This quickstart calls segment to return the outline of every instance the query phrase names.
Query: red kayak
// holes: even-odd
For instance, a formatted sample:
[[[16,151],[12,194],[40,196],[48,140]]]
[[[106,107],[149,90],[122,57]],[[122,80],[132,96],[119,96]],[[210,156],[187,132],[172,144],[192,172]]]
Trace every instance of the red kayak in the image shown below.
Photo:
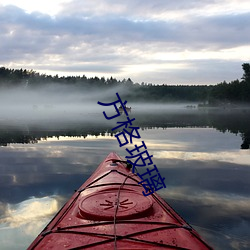
[[[115,153],[110,153],[93,174],[75,193],[72,197],[38,236],[28,249],[104,249],[130,249],[151,249],[212,249],[188,223],[182,218],[161,198],[155,193],[145,196],[145,189],[142,185],[138,184],[141,180],[138,175],[132,173],[131,168]]]

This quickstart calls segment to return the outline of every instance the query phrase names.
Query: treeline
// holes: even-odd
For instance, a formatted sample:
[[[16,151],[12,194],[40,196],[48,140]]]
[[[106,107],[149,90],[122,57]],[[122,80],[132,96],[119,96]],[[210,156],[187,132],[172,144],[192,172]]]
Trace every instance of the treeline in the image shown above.
[[[207,110],[207,112],[188,112],[184,110],[177,112],[170,112],[167,110],[159,112],[153,112],[150,110],[147,112],[134,112],[132,117],[136,119],[136,125],[142,130],[154,128],[161,128],[165,129],[170,128],[188,128],[192,127],[196,128],[207,127],[216,129],[222,132],[229,132],[241,136],[242,140],[241,144],[239,144],[239,148],[245,149],[249,149],[250,143],[250,110],[232,110],[215,112],[212,110]],[[12,121],[2,124],[0,122],[0,146],[6,146],[15,143],[36,143],[40,140],[55,137],[59,138],[60,136],[77,137],[85,137],[88,135],[93,135],[98,136],[107,133],[114,137],[115,131],[112,131],[113,125],[109,122],[75,122],[75,120],[67,121],[66,124],[59,121],[49,120],[41,125],[34,125],[32,121],[29,125],[29,121],[24,125],[23,123],[13,124]],[[103,121],[103,117],[100,117],[100,121]]]
[[[190,86],[182,85],[154,85],[150,83],[134,83],[130,78],[121,80],[118,80],[112,77],[105,79],[106,78],[92,77],[88,78],[84,75],[80,76],[64,76],[60,77],[57,75],[54,76],[45,74],[41,74],[33,70],[19,69],[10,69],[3,67],[0,68],[0,87],[12,87],[35,88],[49,85],[55,83],[79,88],[83,91],[87,91],[96,89],[100,90],[118,87],[125,98],[129,101],[144,101],[157,102],[180,101],[189,101],[206,103],[210,105],[218,105],[228,103],[250,103],[250,64],[245,62],[242,66],[244,73],[241,80],[237,80],[227,83],[225,81],[216,85],[194,85]]]
[[[211,90],[209,97],[209,103],[212,104],[216,105],[222,103],[250,103],[250,64],[245,62],[242,66],[244,73],[241,79],[241,81],[237,79],[237,80],[232,81],[229,83],[225,82],[225,81],[221,83],[214,86]]]

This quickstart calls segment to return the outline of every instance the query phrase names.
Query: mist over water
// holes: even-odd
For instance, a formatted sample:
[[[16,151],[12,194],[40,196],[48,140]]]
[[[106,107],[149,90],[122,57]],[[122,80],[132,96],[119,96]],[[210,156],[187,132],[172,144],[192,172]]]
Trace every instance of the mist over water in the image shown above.
[[[53,84],[53,85],[32,89],[23,87],[23,88],[0,89],[0,119],[1,123],[8,122],[12,122],[12,125],[26,122],[27,124],[47,122],[59,122],[63,121],[67,122],[72,121],[105,122],[105,119],[102,113],[104,111],[111,116],[115,111],[114,106],[107,107],[96,104],[99,101],[106,103],[112,102],[117,100],[116,92],[119,94],[123,102],[126,100],[122,97],[129,92],[123,87],[117,87],[111,90],[86,90],[75,88],[70,86]],[[127,106],[132,108],[133,112],[142,113],[154,111],[155,112],[177,112],[181,110],[188,112],[185,108],[190,103],[160,104],[131,102],[130,104],[128,101]]]
[[[109,120],[104,118],[103,111],[110,117],[117,114],[113,105],[107,106],[98,105],[98,101],[105,103],[109,103],[117,101],[117,92],[123,102],[128,98],[127,106],[132,108],[129,117],[134,118],[133,125],[141,128],[154,127],[159,127],[163,128],[170,127],[212,127],[222,131],[228,130],[235,134],[240,133],[243,139],[242,147],[249,148],[250,136],[250,132],[248,128],[250,123],[250,109],[210,109],[198,108],[198,103],[155,103],[143,102],[129,101],[129,90],[124,87],[120,86],[105,90],[80,88],[75,86],[70,86],[63,84],[53,84],[42,87],[31,88],[23,86],[18,88],[0,89],[0,134],[1,144],[4,145],[9,142],[21,142],[23,136],[27,137],[32,141],[46,137],[50,131],[49,136],[71,135],[78,136],[85,136],[88,134],[93,134],[97,135],[108,131],[114,133],[119,131],[111,131],[117,121],[123,121],[127,119],[124,113],[114,119]],[[22,131],[12,136],[11,140],[8,139],[6,133],[2,135],[2,131],[9,131],[13,132],[18,131]],[[37,131],[40,130],[39,137]]]
[[[94,105],[93,94],[85,93],[81,93],[75,89],[70,89],[70,87],[62,86],[54,86],[50,87],[35,89],[11,89],[1,90],[0,95],[1,119],[22,119],[23,121],[36,120],[50,119],[54,120],[58,119],[67,118],[67,116],[71,116],[73,118],[79,118],[83,114],[93,113],[98,111],[98,106]]]
[[[124,113],[112,120],[106,120],[103,111],[109,116],[115,115],[115,108],[98,105],[98,101],[108,103],[117,100],[116,92],[124,102],[129,93],[126,89],[120,87],[108,90],[86,90],[70,86],[54,85],[36,88],[0,89],[0,96],[0,183],[0,240],[4,249],[22,249],[26,248],[62,205],[62,201],[68,200],[74,189],[78,188],[91,174],[109,152],[115,151],[123,157],[126,155],[125,147],[120,147],[114,135],[118,131],[111,131],[118,121],[124,121],[128,118]],[[136,118],[132,125],[140,127],[141,140],[145,141],[150,153],[154,156],[154,162],[165,178],[167,188],[160,191],[161,196],[168,202],[212,244],[217,249],[246,249],[250,246],[249,237],[250,219],[247,213],[250,208],[249,193],[249,150],[240,150],[243,141],[249,146],[250,124],[249,109],[199,109],[196,103],[170,103],[166,104],[130,101],[126,105],[132,108],[129,118]],[[15,245],[11,240],[15,234]],[[35,212],[39,206],[39,211]]]

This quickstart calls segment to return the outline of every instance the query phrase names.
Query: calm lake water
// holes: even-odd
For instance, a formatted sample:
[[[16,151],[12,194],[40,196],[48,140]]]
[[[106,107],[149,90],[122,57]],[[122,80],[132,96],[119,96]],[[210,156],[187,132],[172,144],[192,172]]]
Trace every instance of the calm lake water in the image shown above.
[[[149,153],[153,155],[153,160],[164,177],[167,188],[157,192],[209,242],[215,249],[250,249],[250,152],[249,148],[250,134],[250,110],[230,110],[226,109],[216,110],[201,110],[197,108],[187,108],[182,105],[155,106],[141,107],[135,104],[133,109],[129,116],[136,119],[132,125],[140,127],[141,138],[147,146]],[[0,119],[0,239],[1,249],[25,249],[73,193],[92,173],[109,152],[114,151],[124,157],[128,155],[124,147],[119,147],[118,141],[111,132],[111,128],[119,121],[125,120],[126,116],[122,115],[115,120],[106,121],[102,113],[104,106],[98,109],[81,112],[69,110],[56,111],[49,107],[33,107],[24,114],[30,113],[30,116],[20,115],[11,116],[11,112]]]

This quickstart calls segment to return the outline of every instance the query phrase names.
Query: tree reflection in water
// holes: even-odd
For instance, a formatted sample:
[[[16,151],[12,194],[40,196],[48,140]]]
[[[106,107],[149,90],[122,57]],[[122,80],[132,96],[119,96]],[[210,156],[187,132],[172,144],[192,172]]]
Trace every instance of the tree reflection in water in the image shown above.
[[[216,129],[224,133],[225,131],[242,136],[242,143],[238,148],[245,149],[249,149],[250,143],[250,109],[225,110],[219,109],[216,110],[202,109],[184,110],[176,112],[169,110],[167,111],[163,109],[158,111],[154,109],[142,112],[135,111],[130,115],[136,119],[134,123],[142,129],[151,128],[171,128],[175,127],[179,128],[190,127],[208,127]],[[100,114],[95,121],[87,123],[80,120],[65,123],[54,121],[48,121],[47,124],[35,124],[30,125],[28,121],[25,125],[0,124],[0,146],[7,146],[12,143],[20,143],[24,144],[29,143],[36,143],[40,140],[52,137],[66,136],[73,137],[85,137],[88,135],[99,135],[108,132],[113,135],[110,124],[104,124],[99,121],[102,117]],[[117,119],[122,119],[123,115]]]

